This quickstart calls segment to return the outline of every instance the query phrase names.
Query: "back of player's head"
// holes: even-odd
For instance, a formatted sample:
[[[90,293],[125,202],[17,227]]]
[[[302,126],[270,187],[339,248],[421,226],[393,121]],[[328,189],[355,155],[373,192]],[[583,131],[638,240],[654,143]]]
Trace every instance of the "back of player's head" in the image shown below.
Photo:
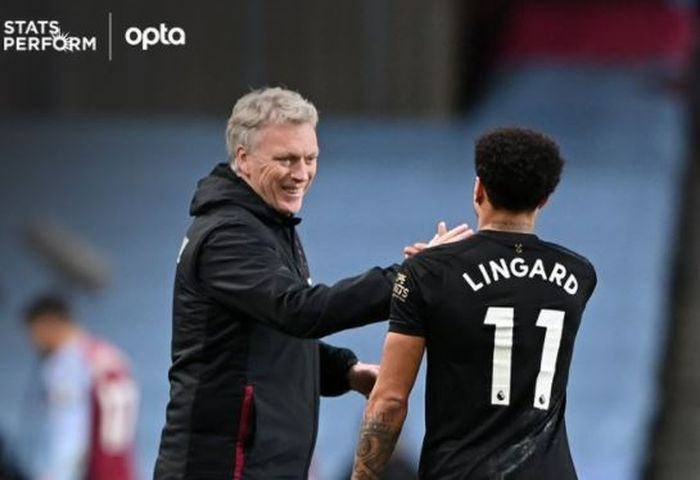
[[[62,296],[54,294],[46,294],[35,297],[25,308],[24,317],[25,322],[30,325],[40,319],[49,319],[57,321],[63,321],[67,322],[71,321],[71,310],[68,301]]]
[[[517,212],[532,211],[542,204],[555,189],[559,181],[564,162],[560,155],[558,145],[549,137],[533,130],[522,128],[500,128],[487,132],[476,141],[475,164],[476,173],[484,187],[494,208]]]

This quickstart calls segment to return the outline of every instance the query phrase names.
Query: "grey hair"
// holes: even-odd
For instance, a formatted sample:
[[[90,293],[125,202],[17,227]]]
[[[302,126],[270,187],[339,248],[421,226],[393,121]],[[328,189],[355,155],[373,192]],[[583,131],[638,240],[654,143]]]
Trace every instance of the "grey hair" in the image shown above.
[[[315,128],[318,122],[318,113],[314,105],[296,92],[278,87],[254,90],[238,99],[234,106],[226,127],[226,141],[229,160],[235,171],[236,166],[235,162],[236,150],[239,145],[249,148],[253,148],[257,131],[268,124],[293,123],[300,124],[309,123]]]

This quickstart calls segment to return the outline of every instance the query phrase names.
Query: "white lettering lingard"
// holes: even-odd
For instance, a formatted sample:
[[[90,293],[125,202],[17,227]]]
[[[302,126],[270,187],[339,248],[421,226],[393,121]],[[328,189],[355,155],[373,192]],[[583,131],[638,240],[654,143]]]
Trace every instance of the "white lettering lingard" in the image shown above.
[[[545,265],[544,261],[538,258],[530,265],[521,257],[516,257],[508,262],[504,257],[478,264],[478,270],[470,272],[464,272],[461,276],[474,292],[481,290],[485,285],[487,286],[505,279],[516,279],[523,278],[538,279],[549,282],[561,288],[572,296],[577,293],[579,285],[578,281],[574,274],[569,272],[565,266],[557,262],[551,267]]]

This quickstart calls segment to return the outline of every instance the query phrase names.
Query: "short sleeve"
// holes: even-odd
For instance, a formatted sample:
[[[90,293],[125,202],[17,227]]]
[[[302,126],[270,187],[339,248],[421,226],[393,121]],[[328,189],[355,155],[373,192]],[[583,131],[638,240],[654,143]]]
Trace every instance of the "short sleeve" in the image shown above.
[[[392,332],[416,336],[425,336],[425,326],[424,321],[425,301],[420,290],[415,270],[410,261],[403,264],[396,277],[393,288],[389,321],[389,331]]]

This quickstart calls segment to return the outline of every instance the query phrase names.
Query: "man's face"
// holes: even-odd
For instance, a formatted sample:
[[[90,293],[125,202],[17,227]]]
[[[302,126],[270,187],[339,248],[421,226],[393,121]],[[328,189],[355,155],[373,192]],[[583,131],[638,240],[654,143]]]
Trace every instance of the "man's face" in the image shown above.
[[[238,146],[236,153],[239,174],[268,205],[278,212],[288,215],[294,215],[301,209],[304,195],[308,190],[315,176],[319,151],[314,127],[307,123],[301,124],[285,123],[268,125],[259,130],[254,137],[252,148],[248,149],[242,146]]]
[[[44,355],[52,352],[55,347],[55,341],[57,326],[57,321],[52,318],[47,314],[36,318],[28,326],[28,331],[30,340],[33,345],[41,355]]]

